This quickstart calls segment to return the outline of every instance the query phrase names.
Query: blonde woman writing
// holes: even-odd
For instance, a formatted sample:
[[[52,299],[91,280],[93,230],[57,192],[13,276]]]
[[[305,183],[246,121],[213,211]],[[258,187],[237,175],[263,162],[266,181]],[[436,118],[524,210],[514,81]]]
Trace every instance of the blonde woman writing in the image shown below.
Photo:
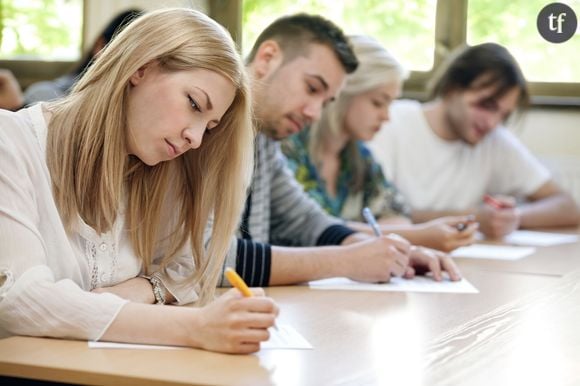
[[[0,111],[0,336],[24,335],[188,346],[223,352],[246,353],[258,350],[278,312],[273,300],[260,296],[245,298],[233,289],[214,301],[214,292],[229,242],[236,228],[252,168],[252,132],[247,81],[243,67],[229,35],[216,23],[196,10],[170,9],[149,13],[135,20],[106,48],[65,99],[33,106],[15,113]],[[168,305],[197,302],[197,308]],[[204,232],[211,216],[214,225]]]
[[[284,142],[282,148],[297,179],[308,193],[330,214],[348,220],[348,226],[355,230],[371,233],[371,229],[365,224],[361,214],[364,207],[369,207],[378,221],[383,232],[396,232],[412,243],[446,251],[471,243],[477,226],[466,216],[440,218],[423,224],[411,224],[409,219],[410,211],[403,198],[394,185],[385,179],[383,172],[363,142],[371,140],[385,122],[389,120],[389,104],[399,96],[402,84],[406,74],[397,60],[377,41],[367,36],[351,36],[350,39],[359,62],[357,70],[348,76],[345,86],[336,101],[330,104],[324,109],[320,120],[309,129],[303,131]]]

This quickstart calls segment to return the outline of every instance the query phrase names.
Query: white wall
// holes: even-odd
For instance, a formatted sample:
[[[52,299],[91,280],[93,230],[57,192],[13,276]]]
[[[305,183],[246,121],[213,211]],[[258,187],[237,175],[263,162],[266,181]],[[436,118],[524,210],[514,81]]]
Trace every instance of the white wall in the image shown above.
[[[514,131],[526,146],[552,171],[554,178],[561,186],[572,194],[576,201],[580,206],[580,109],[532,109],[526,113],[520,122],[514,127]]]
[[[86,23],[84,33],[84,52],[91,46],[96,38],[114,16],[121,12],[130,8],[136,8],[145,10],[149,10],[167,7],[185,7],[199,10],[207,14],[209,9],[207,0],[87,0],[85,4],[86,8],[86,13],[89,17],[85,19]]]
[[[580,109],[532,109],[525,114],[515,127],[515,132],[526,145],[538,156],[565,156],[580,157]]]

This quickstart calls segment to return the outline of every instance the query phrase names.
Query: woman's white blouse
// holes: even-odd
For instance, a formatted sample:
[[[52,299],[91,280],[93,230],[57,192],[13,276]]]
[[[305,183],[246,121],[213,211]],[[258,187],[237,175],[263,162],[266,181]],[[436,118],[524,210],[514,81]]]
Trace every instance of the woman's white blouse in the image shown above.
[[[46,164],[46,142],[47,126],[42,113],[41,103],[15,113],[0,110],[0,337],[19,335],[62,337],[95,340],[99,339],[127,301],[112,294],[96,294],[89,291],[95,288],[114,285],[139,275],[142,271],[141,261],[134,253],[124,226],[124,217],[122,213],[110,231],[99,235],[79,218],[76,231],[67,236],[52,195],[51,179]],[[193,270],[192,258],[185,254],[171,265],[163,277],[177,279],[188,276]],[[162,280],[179,303],[189,303],[198,297],[193,288],[173,287],[168,280]]]

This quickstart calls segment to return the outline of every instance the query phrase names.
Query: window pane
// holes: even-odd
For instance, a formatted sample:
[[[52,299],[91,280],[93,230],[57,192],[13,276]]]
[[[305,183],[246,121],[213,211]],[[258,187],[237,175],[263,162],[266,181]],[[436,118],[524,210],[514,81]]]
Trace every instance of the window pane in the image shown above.
[[[82,0],[0,0],[0,59],[13,59],[76,60],[80,57],[80,53],[82,30]]]
[[[326,0],[243,0],[242,43],[244,55],[248,54],[256,38],[263,29],[280,16],[302,12],[320,14],[336,23],[348,34],[364,34],[373,36],[384,44],[409,70],[422,71],[429,71],[433,65],[436,6],[436,0]]]
[[[495,0],[469,0],[468,7],[467,42],[471,45],[487,42],[496,42],[506,46],[518,61],[528,81],[545,82],[580,82],[580,66],[578,66],[578,52],[580,52],[580,37],[578,33],[566,42],[558,44],[551,43],[543,39],[537,30],[536,23],[537,17],[542,8],[550,2],[543,0],[512,0],[508,2]],[[580,1],[563,1],[576,11],[577,15],[580,11]]]

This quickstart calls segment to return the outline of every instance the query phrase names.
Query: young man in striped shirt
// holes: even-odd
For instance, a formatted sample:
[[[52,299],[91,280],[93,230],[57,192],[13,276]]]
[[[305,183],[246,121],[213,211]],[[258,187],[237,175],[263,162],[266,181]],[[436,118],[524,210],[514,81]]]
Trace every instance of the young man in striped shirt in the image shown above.
[[[226,261],[226,266],[234,267],[251,286],[285,285],[330,277],[348,277],[354,280],[372,282],[386,282],[393,276],[411,277],[414,273],[414,267],[421,266],[433,271],[435,277],[440,278],[441,270],[446,270],[452,279],[459,280],[459,273],[451,258],[445,254],[412,246],[405,240],[396,236],[372,237],[347,228],[342,221],[326,214],[303,190],[287,167],[277,141],[297,132],[318,119],[324,105],[334,99],[339,92],[347,75],[356,69],[358,62],[343,32],[336,26],[322,17],[302,14],[279,18],[262,32],[248,57],[247,64],[252,80],[253,107],[259,132],[256,139],[255,171],[237,239],[233,240]]]

